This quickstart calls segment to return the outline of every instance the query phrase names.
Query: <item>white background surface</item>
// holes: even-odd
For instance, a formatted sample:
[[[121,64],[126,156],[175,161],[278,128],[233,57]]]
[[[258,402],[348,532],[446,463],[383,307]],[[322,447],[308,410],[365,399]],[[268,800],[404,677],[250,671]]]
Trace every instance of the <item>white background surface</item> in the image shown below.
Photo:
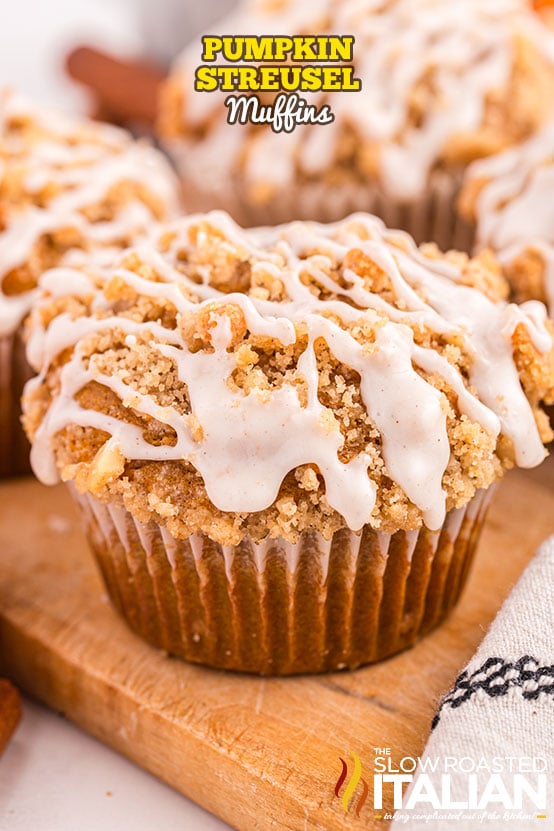
[[[166,65],[186,42],[233,7],[238,0],[13,0],[8,6],[8,0],[2,0],[0,22],[0,84],[10,84],[46,103],[62,106],[66,109],[85,108],[86,98],[65,78],[63,69],[65,57],[72,47],[84,44],[98,46],[122,55],[141,54]]]
[[[26,700],[23,719],[0,762],[0,831],[222,831],[229,827],[153,777],[89,736],[60,716]]]
[[[154,778],[55,714],[35,704],[26,701],[23,721],[0,762],[0,831],[223,831],[227,826]],[[86,109],[86,96],[70,84],[63,74],[64,56],[72,46],[83,43],[92,44],[126,54],[138,51],[163,54],[165,45],[162,26],[145,25],[141,10],[148,0],[17,0],[3,3],[0,30],[0,85],[8,84],[34,96],[39,102],[63,106],[67,110]],[[182,0],[156,0],[155,7],[159,13],[166,7],[172,33],[180,32],[175,16],[178,10],[181,25],[189,32],[198,31],[201,25],[199,15],[208,13],[209,21],[228,0],[194,3]],[[146,44],[141,34],[146,27],[151,33]],[[174,51],[175,37],[167,52]]]

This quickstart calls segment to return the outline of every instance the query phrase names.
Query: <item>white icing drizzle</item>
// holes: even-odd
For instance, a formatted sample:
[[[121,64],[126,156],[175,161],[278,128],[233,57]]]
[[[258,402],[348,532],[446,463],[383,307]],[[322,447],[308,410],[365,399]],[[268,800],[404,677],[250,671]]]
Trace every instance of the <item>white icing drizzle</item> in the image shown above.
[[[34,106],[20,95],[0,90],[0,154],[6,153],[0,175],[8,173],[12,164],[25,167],[24,188],[31,197],[52,182],[60,191],[42,207],[35,205],[8,205],[6,227],[0,233],[0,335],[14,332],[31,307],[37,292],[31,291],[8,297],[1,291],[2,279],[13,269],[26,263],[41,236],[62,229],[74,229],[80,237],[89,261],[106,262],[128,241],[147,231],[155,221],[152,211],[139,196],[123,204],[113,221],[88,221],[82,210],[105,200],[113,188],[120,183],[131,182],[141,186],[160,203],[165,219],[176,216],[178,208],[178,187],[169,166],[161,154],[146,143],[134,142],[126,132],[109,126],[67,116]],[[21,140],[6,133],[10,120],[18,116],[30,120],[36,127],[38,134],[27,147],[21,147]],[[78,261],[74,250],[64,256],[64,262],[71,264]]]
[[[495,251],[501,263],[507,266],[527,251],[536,251],[543,257],[545,288],[550,310],[554,312],[554,124],[550,123],[534,137],[521,145],[485,160],[474,163],[468,171],[466,178],[467,188],[473,181],[483,179],[487,182],[480,192],[475,208],[477,221],[477,244],[480,249],[490,247]]]
[[[156,268],[160,282],[153,282],[121,267],[112,272],[140,296],[165,297],[175,306],[178,318],[209,307],[211,351],[190,352],[180,331],[152,322],[140,322],[116,313],[103,296],[101,284],[79,274],[64,281],[69,293],[94,295],[93,308],[101,314],[73,320],[65,313],[55,318],[44,332],[38,315],[33,316],[28,358],[41,375],[29,382],[28,393],[41,384],[55,355],[74,345],[73,355],[60,372],[60,388],[36,433],[32,451],[32,466],[43,483],[58,481],[52,438],[68,424],[94,427],[110,434],[109,447],[117,447],[128,460],[187,460],[201,473],[210,501],[222,511],[257,512],[273,504],[286,473],[303,464],[315,464],[324,478],[328,503],[343,516],[350,530],[357,531],[368,521],[376,502],[376,486],[371,477],[371,459],[364,451],[346,464],[337,457],[344,440],[335,417],[319,400],[315,342],[322,338],[336,359],[359,373],[362,398],[370,419],[380,433],[386,471],[420,510],[428,528],[439,529],[445,517],[446,495],[441,482],[450,457],[444,396],[416,370],[442,377],[457,397],[459,410],[496,438],[501,432],[512,440],[518,465],[529,467],[539,464],[545,456],[532,411],[522,389],[513,357],[512,335],[518,323],[526,327],[538,351],[547,352],[553,345],[545,325],[546,311],[540,302],[522,305],[494,303],[477,290],[461,284],[459,270],[450,263],[425,258],[406,234],[390,231],[377,218],[359,213],[336,225],[301,224],[243,231],[227,215],[215,212],[204,217],[188,217],[170,226],[177,234],[163,257],[150,242],[141,243],[135,250],[140,261]],[[176,408],[161,405],[125,382],[123,377],[100,370],[95,353],[87,359],[86,344],[90,333],[120,331],[128,349],[143,338],[175,365],[180,381],[187,387],[192,413],[202,427],[202,440],[194,440],[187,420]],[[307,389],[307,405],[301,405],[296,386],[286,382],[268,392],[255,389],[247,394],[228,383],[237,365],[235,355],[228,351],[231,335],[228,306],[241,307],[250,333],[268,336],[285,345],[296,342],[295,324],[303,323],[309,340],[295,371]],[[290,299],[277,302],[237,293],[226,294],[209,285],[209,268],[204,270],[201,284],[176,269],[183,251],[192,251],[190,231],[202,238],[208,226],[215,229],[220,247],[243,252],[254,268],[280,276]],[[155,446],[146,442],[139,427],[78,405],[75,396],[91,380],[111,389],[125,405],[174,429],[176,440],[173,446]],[[323,264],[340,264],[351,249],[359,249],[381,267],[392,283],[401,311],[364,287],[359,276],[349,272],[352,285],[341,286],[322,273]],[[457,369],[435,350],[416,345],[412,331],[427,324],[433,331],[455,334],[472,360],[467,386]],[[344,326],[363,319],[375,324],[375,343],[363,345]],[[301,281],[303,276],[334,292],[338,299],[321,300]],[[46,273],[41,288],[48,299],[51,288],[58,296],[61,280]],[[343,324],[327,316],[330,310]]]
[[[525,36],[548,61],[554,61],[554,37],[533,13],[525,0],[321,0],[314,4],[289,0],[276,4],[252,0],[212,29],[218,35],[334,33],[355,34],[354,65],[363,87],[361,92],[302,93],[311,105],[329,104],[336,117],[332,124],[307,128],[299,126],[290,134],[275,134],[266,126],[250,133],[243,127],[226,124],[225,92],[195,92],[191,78],[201,59],[198,41],[185,49],[172,71],[183,89],[183,137],[173,143],[186,180],[194,181],[198,187],[214,186],[240,173],[251,188],[269,185],[277,190],[289,189],[299,171],[315,178],[332,166],[344,126],[352,127],[363,142],[379,147],[378,174],[385,195],[404,202],[416,201],[425,191],[430,170],[440,160],[451,137],[478,130],[483,123],[487,97],[491,92],[507,88],[514,64],[515,36]],[[417,126],[410,125],[410,96],[424,78],[431,88],[422,120]],[[185,130],[208,124],[199,141]]]

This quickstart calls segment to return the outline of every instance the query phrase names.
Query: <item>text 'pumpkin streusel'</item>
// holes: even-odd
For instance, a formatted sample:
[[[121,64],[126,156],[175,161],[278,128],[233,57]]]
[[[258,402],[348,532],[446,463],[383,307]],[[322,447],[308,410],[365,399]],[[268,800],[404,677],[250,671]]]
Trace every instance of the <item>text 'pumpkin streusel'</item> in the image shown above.
[[[550,429],[538,402],[554,398],[554,348],[544,306],[536,301],[517,306],[504,301],[507,288],[492,259],[418,248],[406,234],[387,230],[377,218],[360,213],[332,226],[304,223],[243,231],[224,213],[184,218],[127,252],[105,278],[68,270],[62,282],[52,271],[42,281],[43,300],[32,314],[28,356],[40,375],[26,387],[25,414],[35,472],[43,482],[71,481],[86,514],[89,534],[115,601],[136,629],[157,644],[193,660],[264,672],[288,672],[356,665],[399,649],[435,623],[456,599],[477,534],[486,490],[513,464],[531,468],[543,460]],[[177,606],[192,603],[203,625],[161,622],[149,629],[133,611],[146,586],[126,600],[121,589],[123,558],[132,558],[134,580],[142,556],[145,581],[163,582]],[[286,592],[281,633],[274,633],[266,604]],[[430,593],[434,562],[459,576]],[[360,614],[369,640],[361,647],[352,642],[352,615]],[[219,567],[225,580],[225,603],[206,589]],[[318,643],[305,649],[295,635],[300,618]],[[344,629],[329,625],[328,606],[345,608]],[[222,626],[230,626],[232,645],[221,650]],[[406,567],[393,585],[386,569]]]

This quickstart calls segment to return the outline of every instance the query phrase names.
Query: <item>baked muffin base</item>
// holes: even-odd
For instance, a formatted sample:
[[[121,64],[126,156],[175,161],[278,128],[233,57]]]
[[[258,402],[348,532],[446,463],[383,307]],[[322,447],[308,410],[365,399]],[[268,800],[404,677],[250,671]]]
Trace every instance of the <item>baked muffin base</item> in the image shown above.
[[[453,249],[469,253],[473,250],[475,239],[475,228],[458,214],[456,207],[462,177],[443,171],[435,171],[431,176],[426,192],[414,202],[404,203],[394,201],[373,182],[355,182],[332,183],[322,180],[318,182],[306,182],[272,194],[271,200],[256,202],[250,199],[243,184],[236,182],[231,186],[224,183],[212,189],[204,180],[201,187],[194,183],[194,175],[184,176],[183,190],[186,209],[191,213],[220,209],[227,211],[238,223],[246,227],[281,224],[296,220],[324,222],[334,222],[360,211],[371,213],[381,218],[389,228],[400,229],[409,233],[417,243],[435,242],[442,251]]]
[[[32,372],[25,358],[25,349],[20,330],[14,333],[0,336],[0,477],[30,473],[30,446],[21,424],[21,396],[25,382],[31,377]]]
[[[296,545],[280,539],[255,544],[246,539],[236,546],[222,546],[199,534],[180,541],[154,522],[140,524],[124,507],[102,503],[90,494],[79,495],[71,488],[84,519],[87,536],[114,605],[136,633],[155,646],[183,659],[215,667],[269,675],[312,673],[357,667],[386,657],[407,647],[438,624],[455,604],[467,577],[491,491],[480,491],[466,507],[449,512],[441,531],[400,531],[390,536],[365,527],[359,536],[347,530],[337,531],[329,542],[314,532],[304,532]]]

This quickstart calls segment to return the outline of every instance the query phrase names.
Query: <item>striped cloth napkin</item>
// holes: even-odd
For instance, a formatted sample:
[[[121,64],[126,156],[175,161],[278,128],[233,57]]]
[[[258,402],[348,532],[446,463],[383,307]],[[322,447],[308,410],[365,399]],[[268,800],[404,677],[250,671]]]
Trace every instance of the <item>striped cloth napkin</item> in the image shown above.
[[[403,807],[397,811],[390,829],[408,828],[414,831],[473,831],[483,828],[493,831],[525,831],[554,829],[554,539],[553,535],[541,546],[503,606],[475,655],[457,679],[451,691],[443,698],[434,720],[431,734],[413,781],[403,799]]]

